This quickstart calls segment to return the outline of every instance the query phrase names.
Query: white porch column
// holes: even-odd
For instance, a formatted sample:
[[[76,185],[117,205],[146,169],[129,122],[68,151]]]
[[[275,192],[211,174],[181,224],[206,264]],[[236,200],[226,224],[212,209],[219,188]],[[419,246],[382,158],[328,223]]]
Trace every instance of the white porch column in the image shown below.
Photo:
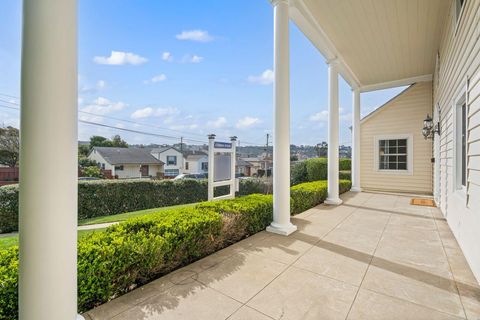
[[[339,197],[339,188],[338,184],[339,168],[338,160],[339,154],[339,95],[337,62],[334,61],[329,63],[328,74],[329,78],[328,87],[328,102],[329,108],[328,131],[328,196],[324,203],[338,206],[342,201]]]
[[[287,0],[273,0],[274,12],[274,71],[275,75],[274,88],[274,134],[273,157],[273,190],[274,206],[273,221],[269,227],[267,227],[267,231],[284,235],[288,235],[295,231],[297,227],[290,223],[290,123],[289,84],[290,80],[289,75],[289,4]]]
[[[360,90],[357,88],[352,90],[352,113],[353,117],[352,122],[352,151],[351,172],[352,184],[351,191],[359,192],[361,191],[360,182]]]
[[[77,153],[78,146],[77,137],[77,0],[24,0],[23,5],[23,22],[21,76],[21,121],[19,227],[20,242],[19,293],[19,318],[23,320],[74,320],[77,316]]]

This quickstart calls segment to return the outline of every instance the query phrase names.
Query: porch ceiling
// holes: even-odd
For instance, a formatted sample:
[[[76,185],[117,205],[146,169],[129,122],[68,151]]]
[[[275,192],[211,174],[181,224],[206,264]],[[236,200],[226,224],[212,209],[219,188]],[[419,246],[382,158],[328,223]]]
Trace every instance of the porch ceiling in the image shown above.
[[[312,41],[328,59],[338,58],[343,66],[342,74],[350,84],[363,87],[367,90],[374,89],[382,84],[389,83],[394,84],[416,78],[426,78],[433,73],[435,64],[435,56],[438,49],[442,30],[452,1],[448,0],[364,0],[360,1],[334,0],[297,0],[292,2],[292,19]]]

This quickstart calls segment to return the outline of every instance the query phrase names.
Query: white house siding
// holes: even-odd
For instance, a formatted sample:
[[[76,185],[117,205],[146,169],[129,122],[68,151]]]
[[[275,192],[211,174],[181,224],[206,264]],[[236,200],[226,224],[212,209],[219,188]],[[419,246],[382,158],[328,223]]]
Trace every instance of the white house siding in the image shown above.
[[[404,192],[428,194],[432,194],[432,174],[433,166],[431,162],[432,154],[432,142],[423,138],[421,131],[423,124],[423,120],[432,108],[432,82],[422,82],[413,85],[407,89],[371,115],[362,120],[361,125],[361,187],[365,189],[398,192]],[[410,136],[409,143],[413,143],[413,148],[409,148],[413,153],[411,164],[413,168],[412,173],[384,172],[377,170],[376,165],[375,148],[378,148],[375,138],[385,136],[385,138],[399,136]]]
[[[184,173],[207,173],[208,170],[202,170],[202,164],[203,162],[208,163],[208,156],[203,156],[203,157],[196,159],[192,159],[186,158],[185,162],[188,162],[188,168],[187,170],[187,165],[185,165]]]
[[[434,105],[440,107],[440,116],[442,133],[436,146],[440,161],[435,193],[437,197],[437,201],[465,255],[476,277],[480,281],[480,245],[477,238],[480,233],[480,40],[480,1],[467,0],[458,24],[455,19],[455,4],[453,0],[449,18],[445,23],[439,53],[439,65],[434,76],[435,81],[434,90]],[[455,101],[462,91],[466,92],[467,80],[469,78],[467,101],[467,188],[464,194],[456,189],[455,174],[455,129],[456,131],[454,108]]]
[[[112,170],[112,176],[114,173],[114,166],[111,165],[100,155],[101,154],[94,149],[93,149],[91,153],[87,156],[90,160],[94,160],[98,163],[100,164],[101,168],[105,169],[106,170]]]
[[[115,170],[114,174],[117,175],[119,179],[140,178],[141,178],[141,173],[140,169],[141,165],[137,164],[124,164],[123,166],[123,170]],[[161,165],[149,165],[149,176],[156,177],[158,172],[161,172]]]
[[[155,152],[155,149],[150,153],[156,158],[164,162],[164,170],[168,170],[166,172],[173,172],[170,170],[176,170],[179,172],[173,176],[184,172],[183,167],[184,162],[183,155],[182,153],[177,150],[173,148],[170,148],[162,152]],[[175,156],[177,157],[177,161],[176,165],[168,165],[167,160],[167,156]]]

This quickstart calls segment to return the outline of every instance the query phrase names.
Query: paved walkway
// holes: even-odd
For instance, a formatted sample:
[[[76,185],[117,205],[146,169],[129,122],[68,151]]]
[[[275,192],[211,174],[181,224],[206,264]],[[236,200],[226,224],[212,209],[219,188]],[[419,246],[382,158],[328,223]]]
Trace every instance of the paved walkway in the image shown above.
[[[480,319],[480,288],[446,222],[436,208],[410,206],[410,197],[367,193],[347,193],[342,196],[344,204],[337,207],[321,205],[292,218],[300,230],[287,238],[262,232],[170,274],[86,313],[86,319],[142,320],[167,319],[219,319],[242,320],[299,319]]]

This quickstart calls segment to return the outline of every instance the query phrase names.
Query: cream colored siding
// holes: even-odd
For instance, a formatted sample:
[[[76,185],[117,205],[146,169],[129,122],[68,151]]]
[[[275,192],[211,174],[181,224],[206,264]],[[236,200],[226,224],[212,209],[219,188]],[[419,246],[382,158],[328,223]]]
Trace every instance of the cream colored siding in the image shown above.
[[[421,133],[424,118],[432,110],[432,82],[421,82],[413,85],[371,115],[362,120],[361,125],[361,187],[365,189],[399,192],[408,192],[432,194],[432,141],[424,139]],[[374,139],[381,137],[386,138],[390,136],[394,139],[409,136],[408,144],[413,144],[413,153],[410,165],[414,165],[410,173],[402,172],[383,172],[376,169],[375,155],[377,146]]]
[[[103,164],[105,170],[112,170],[112,174],[113,174],[114,166],[113,166],[106,161],[99,152],[97,152],[94,148],[87,157],[91,160],[94,160],[102,166]]]
[[[477,278],[480,279],[480,253],[478,241],[478,235],[480,231],[480,109],[480,25],[480,0],[467,0],[461,16],[457,24],[455,17],[454,2],[452,5],[449,18],[445,23],[439,53],[439,69],[434,76],[438,83],[434,90],[434,103],[440,107],[440,113],[442,133],[436,151],[440,157],[440,166],[438,181],[435,192],[437,200],[471,267]],[[456,130],[455,115],[455,101],[463,93],[467,92],[467,80],[469,78],[467,100],[467,182],[466,191],[457,190],[455,170],[455,134]]]
[[[123,170],[115,170],[115,175],[117,175],[119,179],[138,178],[142,178],[140,169],[141,165],[139,164],[124,164],[123,166]],[[157,176],[157,172],[161,172],[162,165],[149,165],[149,176],[155,177]]]

